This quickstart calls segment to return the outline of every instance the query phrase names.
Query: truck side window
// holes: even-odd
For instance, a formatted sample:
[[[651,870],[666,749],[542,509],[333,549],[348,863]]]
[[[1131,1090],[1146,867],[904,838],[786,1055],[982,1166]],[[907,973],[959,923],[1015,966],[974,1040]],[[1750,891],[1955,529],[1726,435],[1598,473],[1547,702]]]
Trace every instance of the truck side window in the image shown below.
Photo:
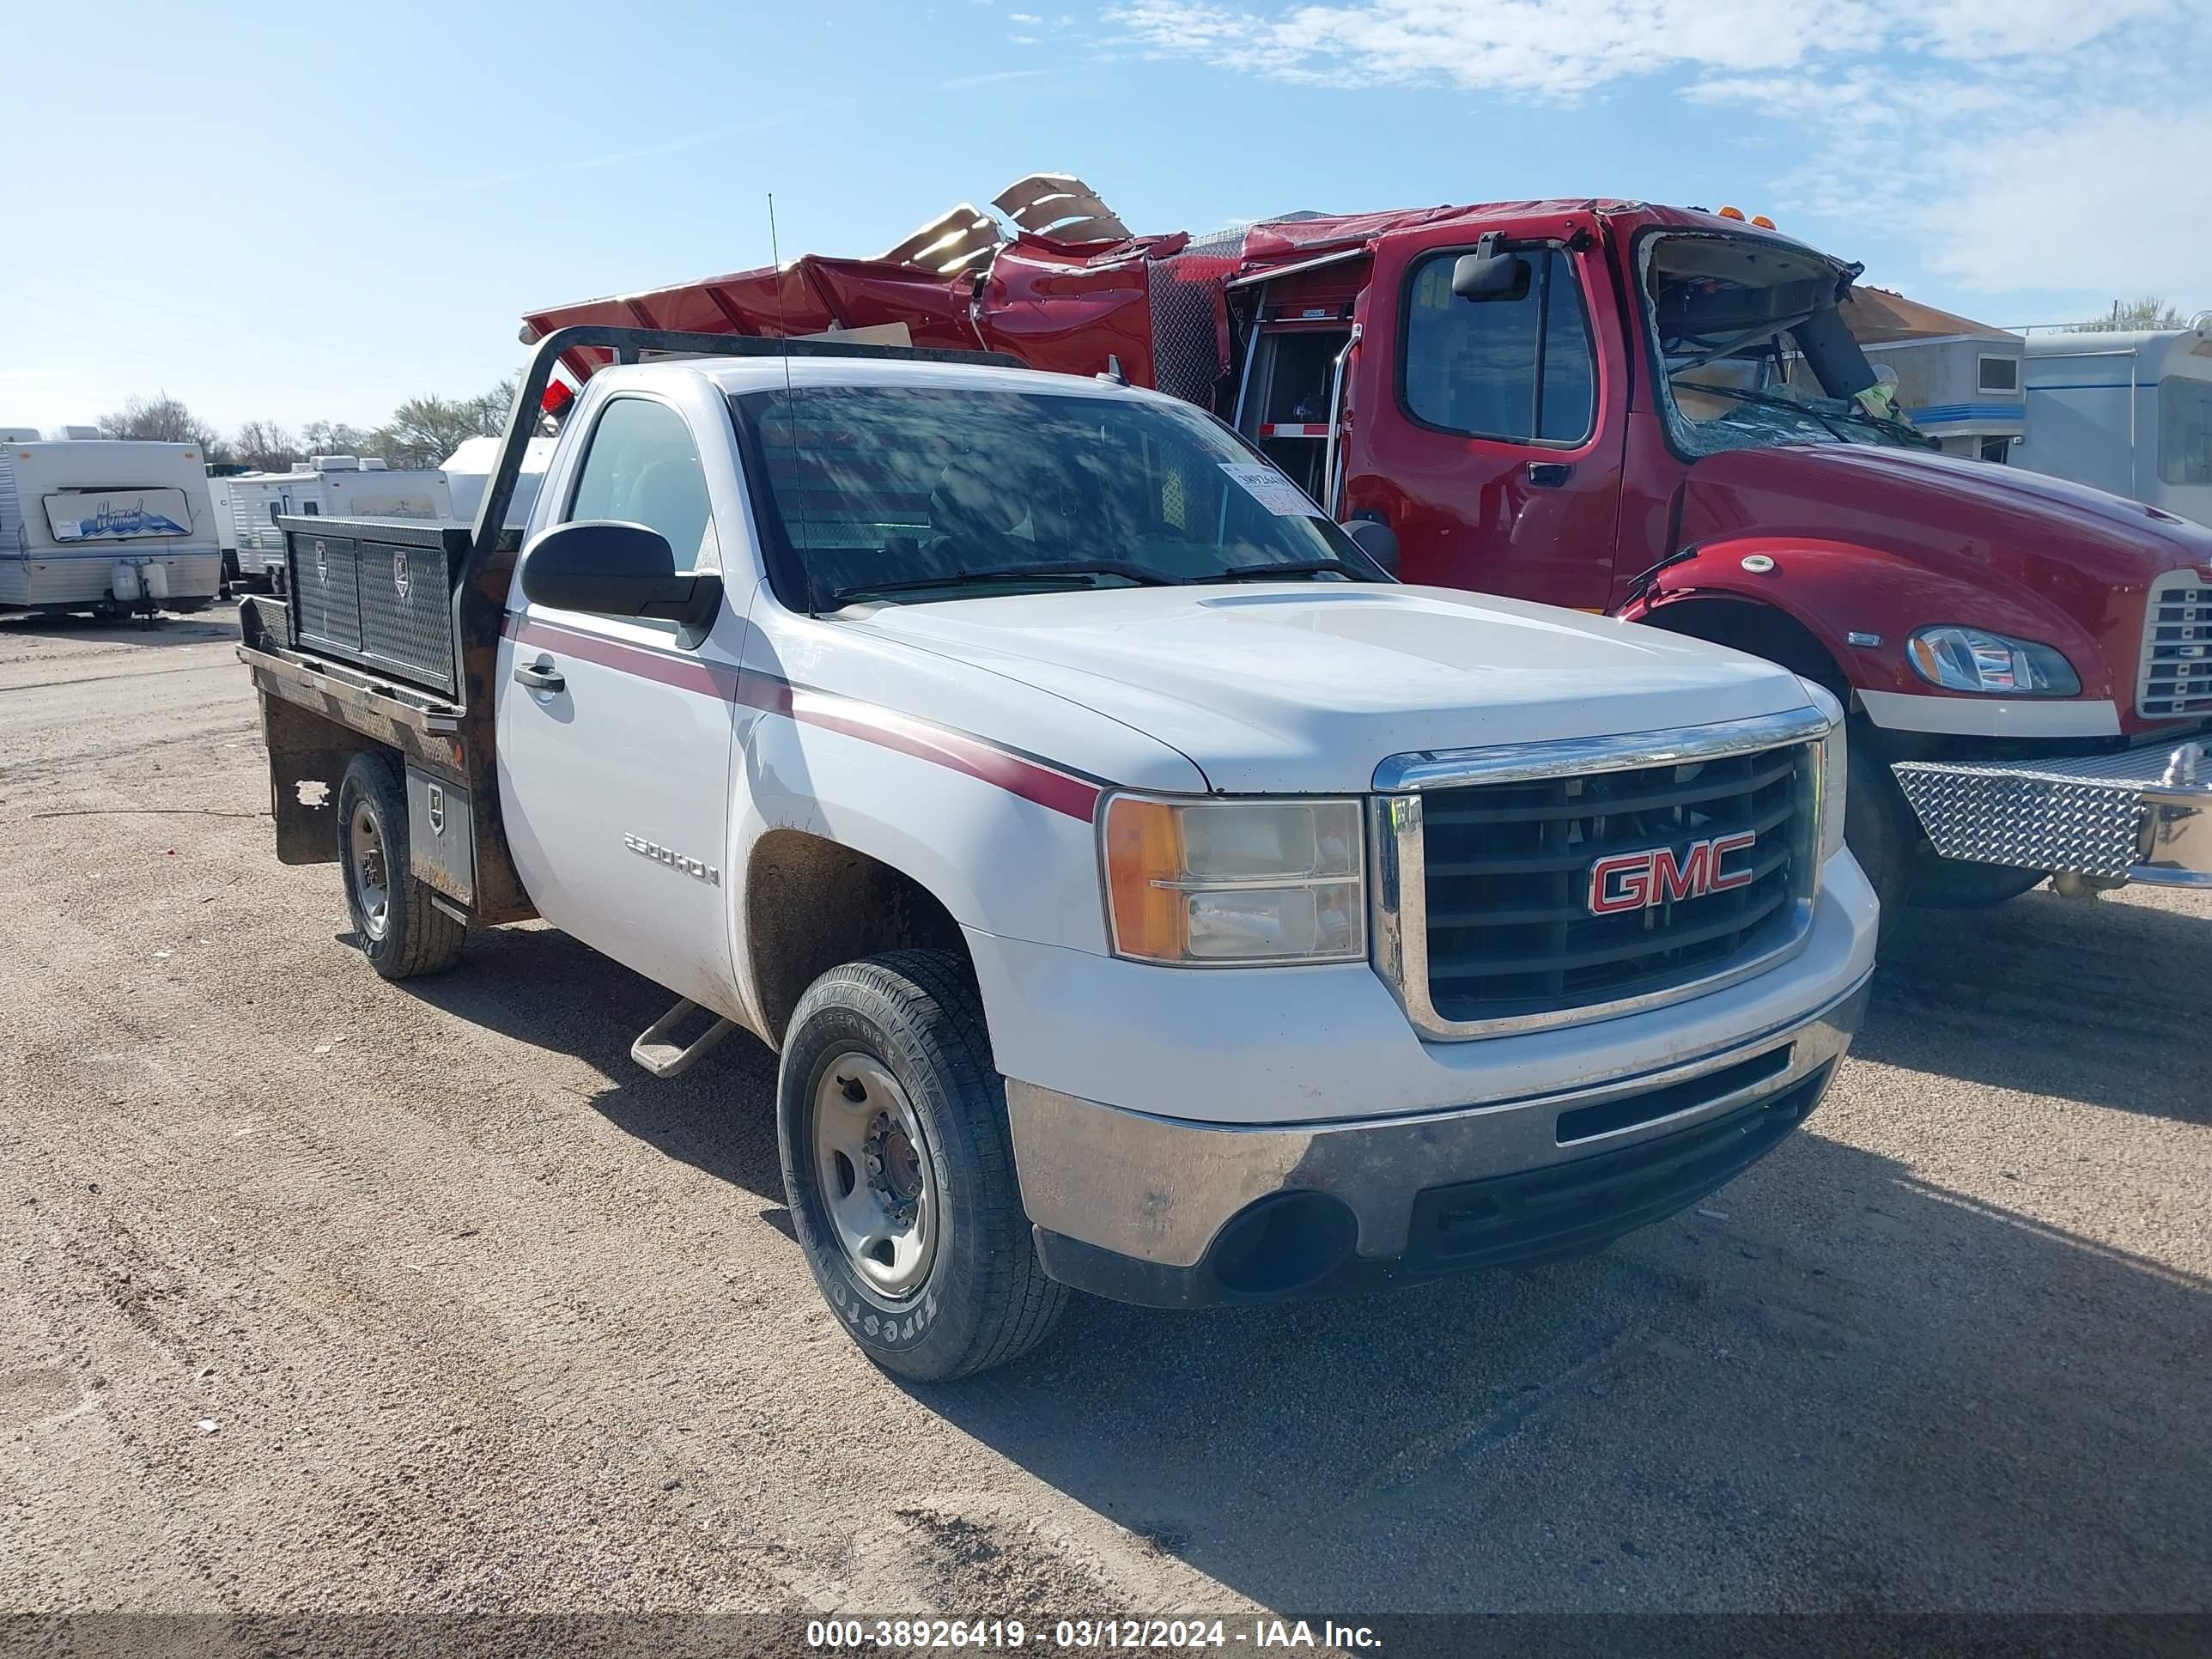
[[[1413,418],[1428,426],[1468,435],[1561,445],[1578,444],[1590,435],[1594,417],[1595,362],[1581,290],[1570,258],[1560,250],[1539,247],[1516,250],[1533,265],[1525,295],[1476,301],[1455,295],[1450,286],[1454,264],[1465,249],[1446,250],[1427,256],[1415,265],[1409,285],[1401,373],[1404,406]]]
[[[2212,382],[2169,375],[2159,382],[2159,476],[2165,483],[2187,485],[2212,483]]]
[[[717,562],[708,541],[711,527],[709,498],[696,448],[684,419],[670,406],[642,398],[622,397],[609,401],[592,431],[566,520],[613,520],[644,524],[667,538],[680,571]]]

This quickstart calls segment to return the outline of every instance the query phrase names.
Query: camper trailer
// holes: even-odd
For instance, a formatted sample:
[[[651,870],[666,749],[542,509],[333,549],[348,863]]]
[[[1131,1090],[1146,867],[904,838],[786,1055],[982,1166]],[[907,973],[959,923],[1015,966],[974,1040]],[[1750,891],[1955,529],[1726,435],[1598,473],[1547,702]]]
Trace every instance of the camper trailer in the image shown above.
[[[1939,442],[1942,453],[2006,463],[2026,429],[2022,386],[2023,338],[2019,335],[1911,301],[1886,289],[1858,286],[1838,309],[1878,377],[1894,380],[1897,403],[1917,429]]]
[[[2027,436],[2014,455],[2020,465],[2131,498],[2183,518],[2212,526],[2212,314],[2187,329],[2137,332],[2062,331],[2031,336],[2027,343]]]
[[[221,472],[210,472],[208,481],[212,508],[212,517],[221,558],[222,581],[226,594],[240,579],[235,520],[229,487],[234,478],[241,475],[241,471],[232,465]]]
[[[150,441],[78,440],[52,442],[11,442],[0,447],[0,610],[88,611],[104,614],[201,610],[216,599],[220,586],[220,554],[213,525],[212,502],[198,445]]]
[[[291,472],[244,473],[222,480],[235,544],[236,579],[252,586],[274,586],[282,580],[283,539],[275,520],[284,514],[445,520],[453,517],[454,503],[444,472],[434,469],[391,470],[381,459],[318,455]]]
[[[443,465],[442,471],[450,486],[453,506],[462,519],[473,520],[490,474],[498,462],[501,441],[496,437],[479,436],[465,439]],[[543,436],[529,439],[507,519],[510,526],[526,522],[556,440]]]

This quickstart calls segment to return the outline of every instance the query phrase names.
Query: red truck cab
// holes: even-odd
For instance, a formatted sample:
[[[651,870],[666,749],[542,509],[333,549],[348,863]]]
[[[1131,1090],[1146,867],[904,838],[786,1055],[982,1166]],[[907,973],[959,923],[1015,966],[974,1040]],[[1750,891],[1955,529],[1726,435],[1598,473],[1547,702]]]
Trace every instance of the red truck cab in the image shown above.
[[[1942,457],[1899,415],[1837,310],[1860,269],[1735,214],[1602,200],[1551,200],[1269,222],[1209,238],[1133,236],[1092,215],[1077,240],[1024,228],[1004,240],[961,241],[944,263],[917,254],[936,227],[880,260],[821,259],[528,313],[524,339],[575,322],[786,334],[897,325],[915,343],[994,349],[1050,370],[1120,374],[1209,406],[1287,471],[1335,519],[1381,520],[1395,536],[1402,578],[1600,611],[1752,651],[1828,687],[1852,712],[1851,845],[1886,899],[1997,902],[2052,874],[2074,891],[2130,880],[2212,887],[2212,791],[2197,778],[2212,711],[2212,532],[2149,507],[2004,466]],[[1041,174],[997,198],[1026,204],[1068,181]],[[989,222],[965,206],[939,224]]]

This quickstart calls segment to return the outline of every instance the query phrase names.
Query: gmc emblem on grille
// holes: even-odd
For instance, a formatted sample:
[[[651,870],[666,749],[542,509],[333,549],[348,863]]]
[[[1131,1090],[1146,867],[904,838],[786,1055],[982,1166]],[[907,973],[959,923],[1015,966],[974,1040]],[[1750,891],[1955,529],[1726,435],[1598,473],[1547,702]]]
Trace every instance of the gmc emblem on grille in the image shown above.
[[[1752,871],[1723,872],[1722,866],[1729,855],[1752,848],[1758,839],[1753,832],[1738,832],[1692,842],[1679,858],[1671,846],[1611,855],[1595,861],[1590,867],[1586,908],[1595,916],[1620,914],[1748,885],[1755,878]]]

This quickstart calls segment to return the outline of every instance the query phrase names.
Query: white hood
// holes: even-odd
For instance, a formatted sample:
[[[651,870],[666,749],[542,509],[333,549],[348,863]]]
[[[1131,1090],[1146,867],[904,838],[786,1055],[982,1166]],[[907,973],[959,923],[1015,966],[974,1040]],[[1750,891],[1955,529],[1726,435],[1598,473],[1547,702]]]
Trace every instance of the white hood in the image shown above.
[[[1174,746],[1199,767],[1215,792],[1355,793],[1370,789],[1376,763],[1395,753],[1652,731],[1784,712],[1808,701],[1793,674],[1750,656],[1644,626],[1536,605],[1435,588],[1286,582],[1233,586],[1137,588],[879,606],[853,620],[878,636],[957,658],[1103,714]]]

